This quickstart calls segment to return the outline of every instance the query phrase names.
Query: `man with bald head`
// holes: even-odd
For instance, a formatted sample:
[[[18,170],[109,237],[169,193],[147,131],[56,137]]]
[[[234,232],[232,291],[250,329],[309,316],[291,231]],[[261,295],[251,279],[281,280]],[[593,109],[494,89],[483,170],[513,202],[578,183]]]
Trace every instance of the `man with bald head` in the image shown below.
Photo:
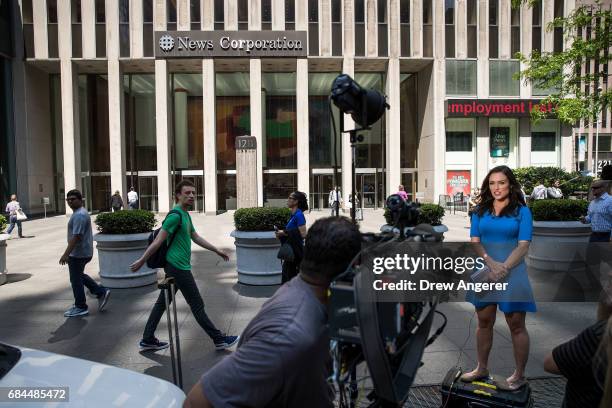
[[[589,205],[586,217],[581,217],[582,223],[590,223],[592,231],[590,239],[590,242],[610,242],[612,227],[612,197],[607,192],[608,181],[603,180],[595,180],[591,186],[591,191],[593,195],[593,199]]]

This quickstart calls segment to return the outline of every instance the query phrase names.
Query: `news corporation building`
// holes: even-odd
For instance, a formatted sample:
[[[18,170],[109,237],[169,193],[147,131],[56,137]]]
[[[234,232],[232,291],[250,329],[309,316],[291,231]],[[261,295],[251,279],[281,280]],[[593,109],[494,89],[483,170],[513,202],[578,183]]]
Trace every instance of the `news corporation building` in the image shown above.
[[[545,30],[547,23],[575,8],[575,0],[543,0],[532,8],[511,9],[511,0],[6,0],[0,0],[0,195],[4,202],[13,191],[29,214],[66,211],[63,195],[74,187],[83,190],[89,211],[107,211],[111,194],[118,190],[124,198],[132,185],[139,194],[141,208],[167,213],[175,184],[184,178],[193,181],[197,190],[195,210],[211,215],[239,207],[241,140],[248,140],[253,167],[248,195],[252,205],[283,206],[290,191],[307,191],[311,208],[326,209],[336,161],[339,185],[345,198],[351,186],[351,147],[346,134],[334,139],[333,125],[339,132],[342,114],[334,107],[331,121],[328,97],[335,76],[347,72],[364,88],[373,88],[385,94],[390,108],[355,147],[356,187],[362,208],[382,208],[386,196],[403,184],[410,198],[437,203],[440,196],[477,187],[492,166],[556,166],[571,170],[591,168],[595,129],[585,126],[568,127],[551,118],[532,124],[528,112],[547,91],[512,78],[521,68],[515,52],[556,51],[566,46],[561,32]],[[604,112],[599,128],[599,160],[610,161],[610,115]],[[349,115],[343,119],[345,129],[355,127]]]

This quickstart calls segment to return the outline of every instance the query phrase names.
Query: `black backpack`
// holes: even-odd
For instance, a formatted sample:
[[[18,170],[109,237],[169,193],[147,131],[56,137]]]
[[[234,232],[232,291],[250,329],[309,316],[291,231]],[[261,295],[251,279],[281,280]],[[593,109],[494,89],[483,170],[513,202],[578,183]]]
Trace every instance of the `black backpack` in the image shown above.
[[[179,229],[182,228],[182,215],[179,211],[171,210],[164,219],[164,223],[169,215],[174,213],[179,215],[179,225],[178,227],[171,236],[169,243],[166,241],[159,247],[157,251],[152,254],[146,262],[147,266],[153,269],[162,268],[166,266],[166,256],[169,249],[172,244],[175,237]],[[156,238],[162,228],[162,226],[152,232],[149,236],[148,241],[148,246],[150,246]]]

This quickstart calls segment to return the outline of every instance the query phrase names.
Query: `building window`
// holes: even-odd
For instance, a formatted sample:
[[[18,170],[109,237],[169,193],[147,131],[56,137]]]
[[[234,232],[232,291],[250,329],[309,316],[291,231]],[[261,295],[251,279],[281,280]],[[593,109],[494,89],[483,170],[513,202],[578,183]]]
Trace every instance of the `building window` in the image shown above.
[[[295,30],[295,0],[285,0],[285,29],[288,30]]]
[[[342,20],[342,4],[341,0],[332,0],[331,4],[332,32],[332,56],[342,56],[343,52],[343,43]]]
[[[489,58],[498,58],[499,39],[498,38],[498,0],[494,0],[489,2]]]
[[[520,8],[512,8],[511,13],[511,55],[514,59],[516,54],[520,52],[521,43],[520,26]]]
[[[236,158],[235,143],[236,137],[250,134],[250,90],[249,73],[236,72],[234,73],[218,73],[215,75],[216,91],[216,132],[217,166],[217,170],[236,170]]]
[[[542,36],[542,5],[541,0],[537,0],[532,6],[532,52],[541,50]]]
[[[531,132],[531,151],[556,151],[556,132]]]
[[[171,85],[172,89],[173,137],[173,170],[200,170],[204,168],[203,151],[203,101],[202,74],[177,73],[172,75]]]
[[[378,22],[378,55],[384,57],[388,56],[388,18],[387,1],[383,0],[383,1],[378,0],[378,6],[377,14]]]
[[[214,5],[214,26],[215,30],[223,30],[225,29],[224,20],[225,20],[224,15],[224,5],[225,1],[223,0],[215,0]]]
[[[262,80],[265,96],[265,114],[263,146],[264,152],[263,169],[297,169],[297,133],[296,110],[296,73],[262,73]]]
[[[432,4],[432,0],[422,0],[423,20],[423,57],[433,57],[433,27]]]
[[[249,14],[249,0],[238,0],[238,30],[248,30]]]
[[[297,190],[297,174],[293,173],[263,173],[263,179],[264,189],[263,193],[264,197],[264,207],[281,207],[286,206],[286,202],[289,195],[293,192]]]
[[[95,32],[96,38],[96,58],[106,58],[106,37],[105,14],[105,4],[104,0],[95,0],[96,24]]]
[[[261,0],[261,12],[262,26],[262,30],[271,30],[272,28],[272,9],[271,0]]]
[[[410,44],[411,40],[410,25],[410,0],[400,0],[400,55],[406,57],[410,56]]]
[[[446,60],[446,95],[476,95],[477,91],[477,62],[474,60]]]
[[[475,125],[475,119],[451,118],[447,119],[445,124],[446,134],[446,152],[471,152],[473,149],[473,137]]]
[[[198,31],[201,29],[201,17],[200,0],[190,0],[190,11],[191,25],[191,29]],[[240,9],[240,0],[239,2],[239,11]]]
[[[23,0],[22,5],[22,11],[23,31],[25,50],[25,58],[34,58],[34,42],[33,23],[33,19],[32,0]]]
[[[332,168],[334,164],[334,133],[329,108],[329,91],[338,73],[310,73],[309,76],[309,147],[310,168]],[[340,114],[335,105],[332,107],[336,128],[335,146],[337,155],[335,161],[340,168],[342,161],[342,137],[340,133]]]
[[[176,1],[171,0],[167,0],[166,7],[167,12],[166,17],[167,15],[167,30],[172,31],[176,30],[177,28],[177,10]]]
[[[315,56],[319,55],[319,39],[318,16],[318,0],[308,0],[308,21],[309,19],[308,30],[309,56]]]
[[[520,70],[519,62],[515,60],[489,60],[489,73],[490,95],[493,96],[519,96],[520,90],[520,81],[513,79],[513,75]]]
[[[82,58],[82,29],[81,6],[81,0],[75,0],[70,3],[71,5],[71,11],[72,31],[71,35],[72,39],[72,56],[75,58]]]
[[[467,3],[467,54],[468,58],[477,58],[477,48],[478,44],[477,25],[478,9],[477,0],[468,0]]]
[[[129,0],[120,0],[119,7],[119,31],[120,53],[120,57],[130,57],[130,41],[129,18]]]
[[[401,168],[417,168],[418,150],[419,143],[418,126],[418,112],[414,107],[418,105],[417,92],[417,76],[414,74],[408,74],[402,73],[400,76],[400,103],[399,107],[400,111],[400,148],[401,152],[400,165]]]
[[[57,0],[48,0],[47,3],[48,32],[48,54],[49,58],[59,58],[58,39],[58,27],[57,4]]]
[[[563,52],[563,27],[555,27],[553,32],[554,46],[553,52],[558,53]],[[564,0],[554,0],[554,18],[562,18],[564,15]]]
[[[354,14],[355,16],[355,56],[365,56],[365,4],[364,0],[355,0],[354,4],[355,8]]]
[[[454,10],[455,4],[455,0],[446,0],[445,3],[445,56],[448,58],[455,58],[455,15]]]
[[[153,57],[153,6],[152,4],[153,0],[143,0],[143,55],[146,57]]]

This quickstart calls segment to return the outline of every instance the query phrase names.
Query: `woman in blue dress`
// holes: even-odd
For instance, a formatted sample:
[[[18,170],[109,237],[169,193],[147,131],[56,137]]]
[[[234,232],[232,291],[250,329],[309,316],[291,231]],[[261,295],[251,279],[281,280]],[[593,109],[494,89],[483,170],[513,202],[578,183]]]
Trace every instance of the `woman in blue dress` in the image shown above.
[[[303,255],[304,241],[306,234],[306,220],[303,212],[308,210],[308,204],[306,195],[303,192],[295,191],[289,195],[287,202],[287,206],[291,211],[291,216],[284,229],[276,231],[276,237],[283,243],[288,242],[292,248],[294,259],[290,261],[284,260],[282,263],[282,283],[289,281],[298,274]]]
[[[463,374],[461,379],[468,382],[489,376],[488,359],[493,344],[493,330],[498,306],[505,315],[505,319],[511,333],[516,368],[513,374],[498,386],[503,389],[515,390],[526,384],[524,373],[529,353],[529,338],[525,323],[526,312],[535,312],[536,308],[524,260],[528,250],[532,235],[532,217],[521,192],[521,187],[510,168],[506,166],[497,166],[490,171],[484,180],[481,189],[481,200],[472,215],[471,242],[476,243],[476,252],[484,259],[489,270],[487,280],[497,282],[508,283],[507,290],[492,292],[479,296],[473,292],[468,293],[468,301],[475,305],[478,318],[477,336],[477,353],[478,365],[473,371]]]

